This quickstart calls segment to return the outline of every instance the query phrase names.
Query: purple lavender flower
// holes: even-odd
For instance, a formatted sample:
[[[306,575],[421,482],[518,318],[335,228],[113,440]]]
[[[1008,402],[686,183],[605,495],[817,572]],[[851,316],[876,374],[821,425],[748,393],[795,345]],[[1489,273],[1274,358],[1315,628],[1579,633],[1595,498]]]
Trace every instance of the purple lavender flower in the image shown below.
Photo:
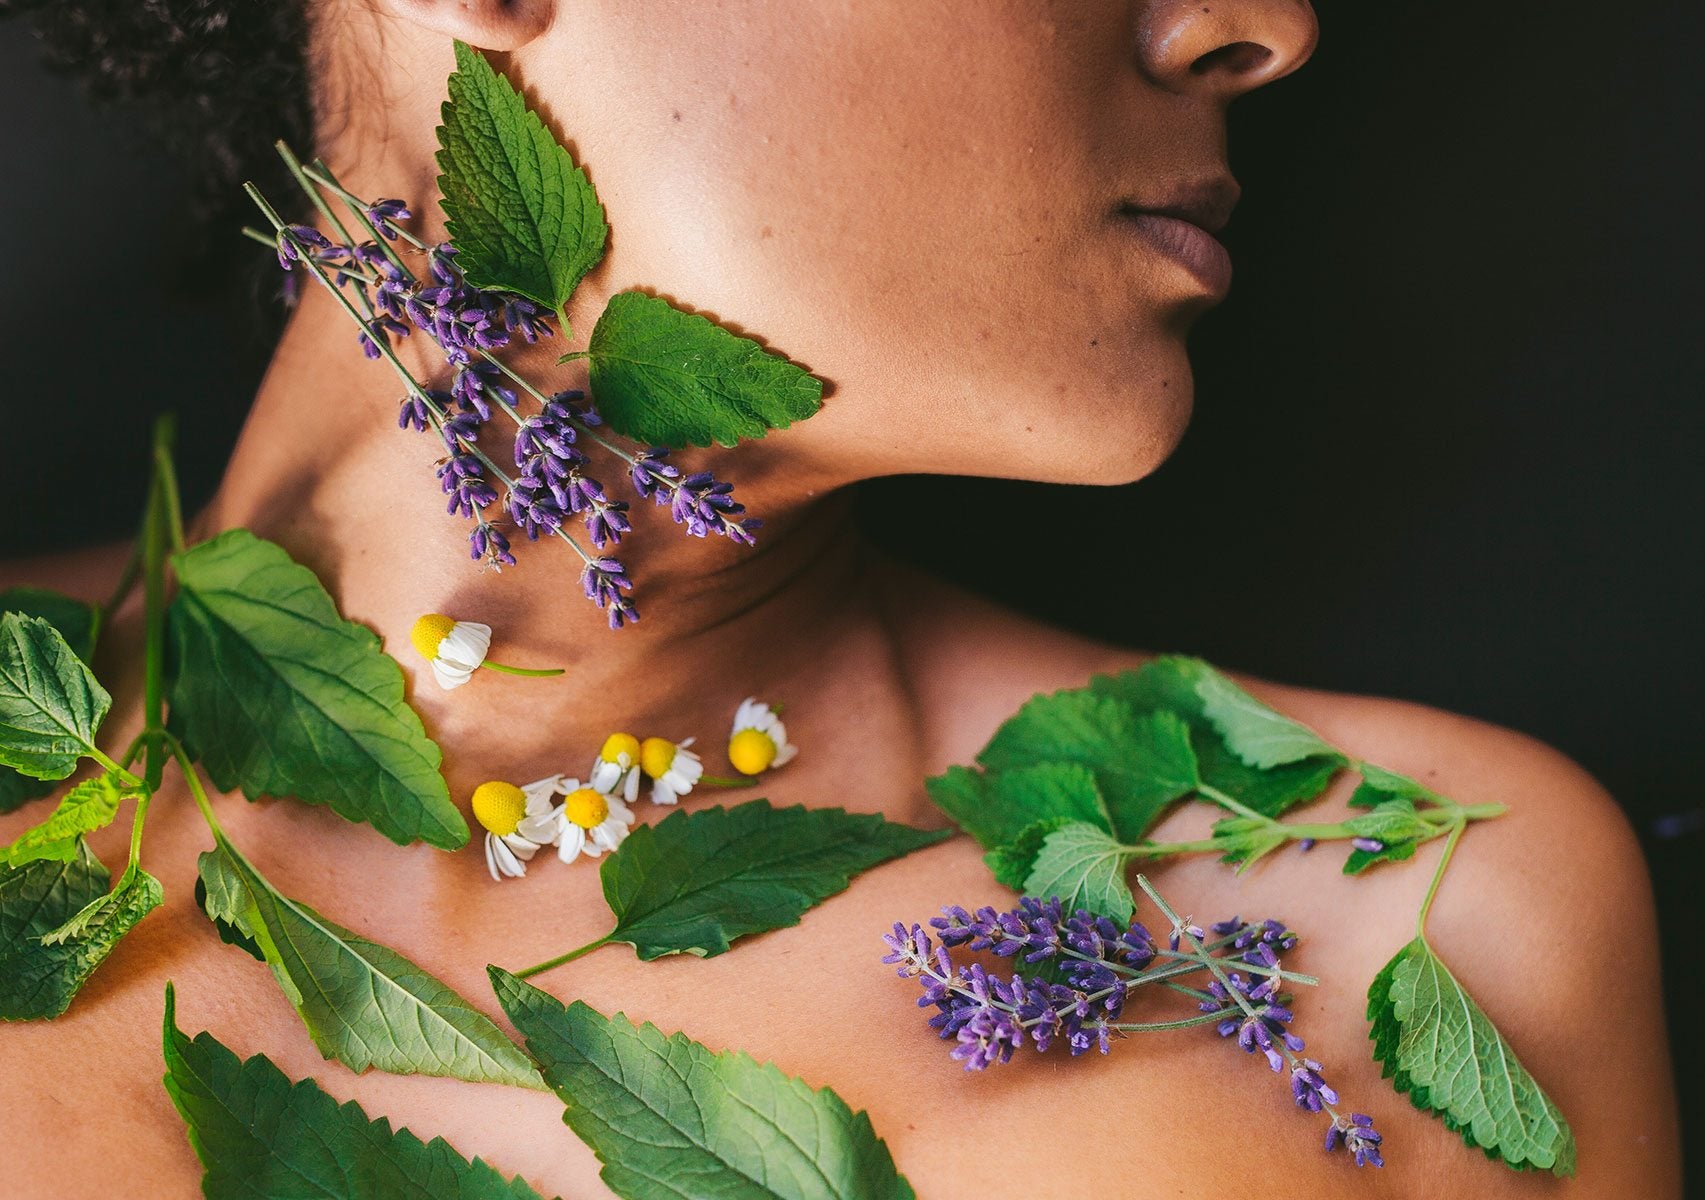
[[[482,510],[497,499],[497,493],[483,477],[482,465],[475,456],[467,454],[453,454],[438,466],[437,472],[442,489],[450,498],[447,508],[449,513],[472,518],[477,510]]]
[[[1293,1053],[1304,1049],[1304,1040],[1284,1028],[1293,1018],[1293,1012],[1275,999],[1278,977],[1268,977],[1252,986],[1240,973],[1228,974],[1232,988],[1242,994],[1254,1011],[1246,1011],[1217,978],[1207,988],[1210,998],[1198,1002],[1203,1013],[1223,1012],[1227,1015],[1215,1027],[1221,1037],[1236,1036],[1238,1044],[1246,1053],[1262,1052],[1275,1073],[1283,1069],[1286,1060],[1275,1046],[1275,1038]]]
[[[668,505],[674,522],[683,525],[690,535],[701,538],[713,533],[725,536],[736,543],[750,545],[763,522],[754,518],[740,518],[746,508],[732,497],[732,484],[717,481],[711,472],[696,472],[683,478],[678,468],[666,461],[670,451],[662,447],[650,447],[630,464],[628,479],[641,499],[652,499],[657,505]]]
[[[515,565],[516,561],[511,551],[508,539],[497,527],[489,522],[481,521],[470,534],[470,557],[477,561],[483,559],[496,569]]]
[[[1313,1113],[1319,1113],[1324,1107],[1337,1104],[1340,1097],[1321,1075],[1322,1065],[1313,1059],[1300,1059],[1292,1067],[1291,1083],[1293,1098],[1297,1105]]]
[[[292,271],[294,263],[300,260],[302,245],[314,250],[324,250],[332,248],[332,243],[319,231],[307,225],[289,225],[278,230],[275,239],[279,266],[286,271]]]
[[[1369,854],[1377,854],[1386,848],[1384,841],[1369,837],[1358,836],[1350,840],[1354,848]]]
[[[632,583],[620,562],[612,558],[602,557],[587,564],[582,573],[581,582],[585,596],[607,612],[611,629],[621,628],[625,623],[638,621],[639,615],[631,600],[622,593],[632,588]]]
[[[1370,1164],[1376,1167],[1384,1167],[1380,1148],[1383,1138],[1373,1127],[1372,1118],[1365,1114],[1352,1114],[1347,1122],[1335,1117],[1326,1137],[1325,1148],[1328,1152],[1335,1150],[1340,1143],[1353,1155],[1357,1166],[1362,1167]]]
[[[395,240],[399,234],[395,223],[412,219],[413,215],[404,201],[397,199],[378,199],[366,208],[366,215],[375,228],[387,239]]]

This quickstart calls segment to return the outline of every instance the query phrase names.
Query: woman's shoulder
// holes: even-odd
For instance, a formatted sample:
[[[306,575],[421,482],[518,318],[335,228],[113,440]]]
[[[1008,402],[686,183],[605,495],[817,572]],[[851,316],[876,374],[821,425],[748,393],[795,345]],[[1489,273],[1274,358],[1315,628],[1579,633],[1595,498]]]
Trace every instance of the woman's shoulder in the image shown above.
[[[123,572],[130,549],[129,542],[112,542],[68,551],[0,561],[0,592],[15,587],[48,589],[93,602],[108,594]]]

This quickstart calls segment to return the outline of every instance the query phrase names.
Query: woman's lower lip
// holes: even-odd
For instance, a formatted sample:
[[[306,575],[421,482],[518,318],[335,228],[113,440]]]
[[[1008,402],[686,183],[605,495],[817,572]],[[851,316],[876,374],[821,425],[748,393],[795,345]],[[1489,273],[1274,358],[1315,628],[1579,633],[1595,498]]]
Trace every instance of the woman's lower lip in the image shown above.
[[[1229,292],[1232,276],[1232,264],[1229,254],[1220,241],[1201,227],[1180,218],[1148,212],[1128,210],[1120,213],[1120,217],[1131,225],[1150,246],[1182,266],[1213,296],[1221,299]]]

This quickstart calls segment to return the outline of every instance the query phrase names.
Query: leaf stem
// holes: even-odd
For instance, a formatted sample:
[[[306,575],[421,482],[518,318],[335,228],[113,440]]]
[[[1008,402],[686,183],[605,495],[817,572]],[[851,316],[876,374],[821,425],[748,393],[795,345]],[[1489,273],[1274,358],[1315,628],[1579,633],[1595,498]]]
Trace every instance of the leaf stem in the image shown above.
[[[1218,1022],[1224,1019],[1225,1015],[1222,1010],[1209,1013],[1200,1013],[1193,1016],[1168,1021],[1125,1023],[1111,1024],[1111,1028],[1124,1032],[1158,1031],[1190,1028]]]
[[[1204,782],[1199,782],[1196,790],[1199,795],[1222,807],[1238,815],[1267,824],[1282,824],[1266,814],[1250,808],[1223,791]]]
[[[697,786],[705,786],[719,788],[741,788],[755,786],[760,782],[760,777],[727,777],[709,774],[702,774],[697,782]]]
[[[518,978],[525,979],[566,964],[612,942],[613,933],[595,940],[567,953],[519,971],[511,972]]]
[[[486,660],[479,666],[498,672],[515,676],[534,677],[544,677],[563,675],[566,668],[520,668]]]
[[[181,741],[169,731],[162,731],[162,740],[178,763],[196,804],[214,836],[221,844],[228,845],[223,831],[214,812],[191,759]]]
[[[1448,865],[1455,851],[1458,842],[1467,825],[1467,819],[1459,819],[1452,828],[1417,916],[1416,925],[1416,935],[1424,940],[1425,934],[1425,924]]]
[[[155,424],[153,435],[154,470],[142,546],[142,568],[145,603],[145,669],[144,734],[164,732],[164,682],[166,587],[166,541],[175,534],[181,547],[181,515],[175,532],[171,527],[171,509],[175,501],[175,484],[169,468],[173,421],[164,415]],[[145,764],[145,782],[150,793],[159,790],[165,763],[150,739]]]

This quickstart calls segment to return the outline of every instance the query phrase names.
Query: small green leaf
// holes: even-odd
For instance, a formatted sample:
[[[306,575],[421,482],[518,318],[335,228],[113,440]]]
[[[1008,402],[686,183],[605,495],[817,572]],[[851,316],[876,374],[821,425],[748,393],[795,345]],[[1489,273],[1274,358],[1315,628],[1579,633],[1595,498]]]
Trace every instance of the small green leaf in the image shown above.
[[[949,832],[920,830],[870,814],[854,814],[838,808],[775,808],[761,798],[735,807],[676,811],[655,826],[638,826],[599,869],[605,898],[618,922],[608,939],[632,945],[642,960],[683,952],[709,957],[725,952],[740,937],[797,924],[807,909],[848,887],[852,875],[946,838]]]
[[[1131,854],[1130,849],[1099,828],[1079,822],[1047,834],[1024,888],[1025,894],[1042,899],[1058,897],[1067,913],[1080,908],[1128,924],[1134,911],[1134,901],[1124,873]]]
[[[405,699],[402,672],[367,627],[344,620],[314,574],[276,545],[236,528],[173,558],[180,589],[168,615],[178,665],[171,690],[172,720],[219,789],[242,789],[248,797],[285,796],[328,806],[348,820],[367,822],[401,845],[418,839],[448,850],[465,845],[469,831],[438,770],[442,755]]]
[[[699,315],[678,309],[664,299],[629,290],[613,296],[593,329],[588,352],[591,392],[601,415],[615,431],[642,443],[677,448],[718,444],[728,447],[812,416],[821,406],[822,383],[799,366]]]
[[[110,874],[83,844],[71,861],[36,860],[19,867],[0,867],[0,1020],[54,1018],[66,1011],[79,989],[110,953],[117,941],[159,902],[159,883],[142,871],[121,878],[121,888],[107,894]],[[73,922],[81,925],[63,940],[45,944],[43,939]]]
[[[603,258],[608,231],[603,210],[587,177],[516,90],[479,52],[457,41],[455,71],[450,77],[438,135],[439,186],[450,239],[457,251],[456,262],[471,284],[486,289],[519,294],[559,313],[585,275]]]
[[[542,1083],[526,1057],[493,1022],[433,976],[397,952],[344,929],[308,907],[277,892],[231,845],[221,840],[198,860],[205,891],[204,910],[218,923],[228,924],[259,948],[283,991],[296,1007],[319,1051],[359,1072],[371,1067],[397,1074],[422,1074],[539,1088]]]
[[[141,783],[125,773],[106,771],[81,782],[65,795],[56,809],[46,820],[27,830],[0,854],[0,859],[14,866],[36,859],[70,860],[76,856],[81,836],[111,824],[123,799],[136,795]]]
[[[1012,841],[986,852],[984,860],[999,883],[1017,892],[1023,893],[1037,857],[1048,835],[1060,829],[1076,823],[1070,816],[1054,816],[1027,825]]]
[[[1289,841],[1285,829],[1275,827],[1272,823],[1233,815],[1215,822],[1212,828],[1213,839],[1222,856],[1220,862],[1236,866],[1239,875],[1261,858]]]
[[[1574,1174],[1576,1142],[1562,1114],[1518,1060],[1513,1049],[1422,938],[1417,938],[1399,951],[1376,978],[1369,992],[1370,1035],[1385,1076],[1421,1110],[1434,1112],[1468,1144],[1518,1169],[1549,1169],[1559,1176]]]
[[[1336,750],[1311,730],[1260,702],[1220,672],[1203,664],[1196,686],[1204,715],[1214,726],[1229,747],[1244,762],[1253,767],[1268,768],[1317,756],[1337,754]]]
[[[1296,804],[1318,797],[1348,760],[1335,749],[1270,768],[1253,767],[1243,761],[1208,717],[1198,686],[1214,669],[1200,659],[1163,655],[1138,670],[1093,678],[1089,688],[1094,694],[1122,698],[1139,713],[1171,712],[1187,722],[1202,781],[1264,814],[1275,818]]]
[[[46,620],[57,629],[76,655],[86,664],[92,662],[97,624],[95,609],[90,605],[58,593],[34,588],[18,587],[0,590],[0,614],[16,612]],[[29,801],[50,794],[53,790],[52,781],[43,781],[22,774],[9,766],[0,766],[0,814],[12,811]]]
[[[816,1089],[738,1051],[716,1053],[680,1033],[666,1036],[649,1023],[636,1026],[624,1016],[606,1017],[579,1000],[566,1008],[553,997],[494,967],[490,969],[495,993],[566,1108],[564,1120],[604,1163],[601,1179],[622,1200],[916,1200],[865,1113],[855,1112],[829,1088]]]
[[[1454,803],[1409,777],[1366,763],[1361,763],[1356,767],[1362,778],[1349,802],[1350,806],[1371,808],[1391,798],[1399,798],[1453,808]]]
[[[1114,827],[1090,769],[1077,763],[1059,762],[1019,767],[997,773],[986,773],[960,766],[950,767],[944,774],[926,779],[926,788],[933,803],[982,846],[992,851],[1012,844],[1037,822],[1060,818],[1070,821],[1083,821],[1109,831]]]
[[[519,1178],[506,1179],[481,1159],[465,1160],[440,1137],[424,1144],[407,1128],[393,1130],[387,1118],[370,1119],[355,1101],[340,1104],[310,1079],[293,1082],[262,1054],[242,1061],[207,1031],[190,1040],[175,1024],[175,990],[167,984],[164,1021],[165,1087],[186,1126],[189,1140],[205,1171],[201,1192],[209,1200],[400,1200],[427,1196],[435,1200],[539,1200],[539,1195]]]
[[[15,612],[0,617],[0,762],[36,779],[62,779],[74,770],[80,757],[95,754],[94,736],[112,700],[55,627],[45,620]]]
[[[217,899],[209,899],[208,879],[199,872],[193,889],[196,904],[213,925],[222,942],[240,948],[257,960],[266,963],[266,956],[260,945],[234,924],[215,914],[240,910],[244,903],[238,879],[233,875],[225,873],[214,873],[215,884],[223,890]]]

